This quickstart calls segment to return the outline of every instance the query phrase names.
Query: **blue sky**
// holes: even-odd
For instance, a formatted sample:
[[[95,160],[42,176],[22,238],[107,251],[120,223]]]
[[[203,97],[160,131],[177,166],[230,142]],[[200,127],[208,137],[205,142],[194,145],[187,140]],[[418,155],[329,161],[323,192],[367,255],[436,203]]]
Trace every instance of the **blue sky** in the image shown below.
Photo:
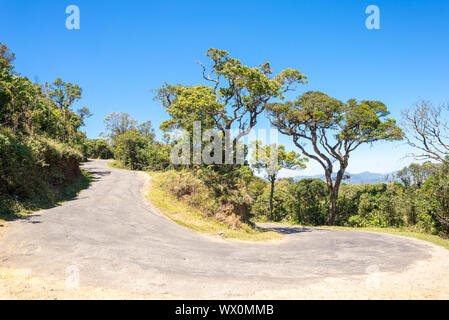
[[[87,106],[95,115],[87,121],[86,132],[90,138],[96,138],[103,129],[103,119],[110,111],[127,112],[140,121],[151,120],[156,128],[168,117],[158,101],[153,101],[153,91],[164,82],[192,85],[202,83],[200,68],[196,61],[208,62],[204,54],[209,47],[223,48],[252,67],[268,60],[276,73],[285,68],[296,68],[308,75],[310,83],[297,91],[295,95],[308,90],[319,90],[341,100],[352,98],[381,100],[388,106],[394,118],[400,119],[400,112],[422,98],[428,99],[437,104],[449,101],[449,1],[357,1],[353,0],[333,1],[156,1],[0,0],[0,40],[16,53],[16,70],[33,80],[50,82],[58,77],[83,86],[83,98],[76,107]],[[354,153],[350,161],[349,172],[389,172],[401,168],[412,160],[404,157],[410,150],[402,143],[379,143],[372,146],[365,146]],[[380,8],[380,30],[368,30],[365,26],[365,8],[372,3]],[[67,30],[65,7],[77,4],[81,13],[81,30]],[[303,174],[321,173],[321,169],[311,162]],[[280,142],[294,149],[288,137],[281,137]],[[258,127],[265,128],[269,126],[268,121],[262,118]]]

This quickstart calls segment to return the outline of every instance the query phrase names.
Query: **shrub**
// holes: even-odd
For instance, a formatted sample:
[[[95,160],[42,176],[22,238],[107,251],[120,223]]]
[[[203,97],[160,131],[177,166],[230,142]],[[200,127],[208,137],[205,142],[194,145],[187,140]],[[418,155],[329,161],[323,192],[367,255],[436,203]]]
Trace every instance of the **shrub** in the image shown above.
[[[24,203],[28,201],[42,202],[51,201],[57,193],[58,189],[65,186],[74,180],[80,173],[79,164],[82,159],[81,153],[68,146],[42,136],[37,135],[29,136],[22,136],[12,133],[10,129],[2,128],[0,131],[0,200],[1,204],[0,209],[0,214],[11,214],[18,213],[22,207],[19,203]]]
[[[115,156],[114,155],[112,148],[107,141],[108,140],[102,139],[94,139],[90,140],[86,140],[84,145],[83,148],[83,153],[86,158],[97,159],[111,159]]]
[[[254,201],[247,191],[247,185],[243,182],[245,169],[238,169],[234,172],[235,176],[232,184],[225,180],[222,175],[210,167],[193,170],[171,171],[165,173],[166,188],[179,199],[199,209],[204,216],[211,217],[227,224],[235,229],[241,229],[241,222],[248,222],[250,211]]]
[[[292,184],[289,188],[293,198],[291,202],[291,218],[298,223],[308,225],[319,225],[324,224],[327,213],[327,190],[326,183],[320,179],[303,179]]]
[[[274,206],[273,215],[273,221],[281,221],[287,218],[290,212],[290,205],[292,200],[292,196],[289,192],[288,187],[289,183],[286,181],[281,181],[276,183],[276,186],[274,190],[273,201]],[[262,194],[258,197],[253,206],[252,211],[253,215],[259,220],[269,220],[271,215],[270,210],[270,188],[267,186]]]

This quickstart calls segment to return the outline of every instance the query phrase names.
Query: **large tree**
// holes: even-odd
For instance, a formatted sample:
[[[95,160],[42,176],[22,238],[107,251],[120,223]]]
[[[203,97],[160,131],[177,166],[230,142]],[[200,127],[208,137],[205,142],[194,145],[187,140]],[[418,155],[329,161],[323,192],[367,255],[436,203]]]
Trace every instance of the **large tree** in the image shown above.
[[[137,127],[137,121],[127,113],[121,113],[112,112],[104,118],[104,123],[106,132],[102,133],[102,135],[109,138],[113,143],[117,138],[117,137],[131,129]]]
[[[441,162],[449,161],[449,105],[444,105],[437,107],[433,106],[430,102],[422,100],[412,108],[403,112],[403,126],[407,134],[405,138],[408,144],[418,152],[411,155],[416,159],[435,160]]]
[[[364,143],[371,143],[381,140],[397,140],[402,139],[403,135],[402,131],[396,124],[395,120],[387,118],[389,112],[384,104],[378,101],[358,101],[351,99],[346,104],[321,92],[307,92],[294,101],[283,103],[272,103],[268,108],[272,123],[281,133],[291,136],[295,144],[302,152],[306,156],[318,162],[324,169],[327,185],[329,200],[328,215],[326,221],[327,225],[333,225],[336,215],[336,206],[340,185],[345,176],[345,171],[348,166],[350,154]],[[334,165],[336,161],[338,165],[338,171],[334,177]]]
[[[201,121],[202,126],[206,128],[213,128],[219,130],[225,139],[226,150],[230,152],[226,157],[227,163],[232,160],[232,152],[241,138],[249,133],[252,128],[256,125],[258,116],[265,110],[268,103],[274,98],[283,98],[283,94],[292,89],[297,85],[305,82],[306,77],[297,70],[285,69],[276,76],[272,76],[271,66],[268,62],[256,67],[250,67],[242,64],[240,60],[230,57],[227,51],[210,48],[205,55],[210,58],[210,67],[201,64],[203,70],[202,77],[209,85],[187,86],[165,84],[158,92],[156,98],[160,100],[172,119],[162,122],[161,128],[166,131],[182,128],[188,131],[192,129],[193,121]],[[233,137],[229,134],[231,130],[237,132]]]

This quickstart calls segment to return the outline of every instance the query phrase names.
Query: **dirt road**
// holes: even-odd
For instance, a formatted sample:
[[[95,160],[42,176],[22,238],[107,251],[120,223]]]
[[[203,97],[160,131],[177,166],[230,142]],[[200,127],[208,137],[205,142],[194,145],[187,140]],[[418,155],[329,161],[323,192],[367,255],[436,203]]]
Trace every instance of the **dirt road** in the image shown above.
[[[39,212],[26,219],[10,223],[0,239],[0,298],[186,298],[363,298],[449,298],[449,250],[417,240],[391,235],[361,232],[280,227],[279,231],[286,234],[285,240],[271,243],[250,243],[222,240],[212,240],[174,223],[150,207],[141,193],[147,178],[143,173],[108,168],[106,161],[96,160],[86,163],[85,167],[94,173],[95,181],[75,199],[61,206]]]

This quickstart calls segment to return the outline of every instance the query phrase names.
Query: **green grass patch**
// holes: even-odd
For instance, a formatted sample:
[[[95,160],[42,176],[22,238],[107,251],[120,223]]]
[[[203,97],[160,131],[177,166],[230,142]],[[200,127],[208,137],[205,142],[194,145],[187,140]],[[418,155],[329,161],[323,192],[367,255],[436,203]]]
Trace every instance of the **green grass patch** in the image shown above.
[[[109,162],[108,161],[107,166],[114,169],[119,169],[130,170],[125,166],[120,162],[121,161],[116,160],[113,160]]]
[[[36,198],[22,202],[9,199],[2,202],[2,204],[8,206],[8,211],[13,212],[12,214],[0,213],[0,221],[9,221],[24,217],[24,216],[43,209],[48,209],[62,204],[76,197],[81,191],[89,186],[92,180],[92,174],[86,170],[81,169],[81,175],[76,178],[72,183],[54,192],[51,196],[47,196],[43,198]]]
[[[223,238],[247,241],[259,241],[280,240],[284,236],[276,232],[260,228],[253,228],[246,224],[242,224],[241,228],[236,230],[231,228],[230,226],[211,217],[206,217],[197,209],[181,201],[163,187],[165,186],[164,172],[147,172],[151,177],[150,188],[144,193],[152,204],[173,221],[183,226],[206,235],[215,236],[220,232],[224,233]]]

